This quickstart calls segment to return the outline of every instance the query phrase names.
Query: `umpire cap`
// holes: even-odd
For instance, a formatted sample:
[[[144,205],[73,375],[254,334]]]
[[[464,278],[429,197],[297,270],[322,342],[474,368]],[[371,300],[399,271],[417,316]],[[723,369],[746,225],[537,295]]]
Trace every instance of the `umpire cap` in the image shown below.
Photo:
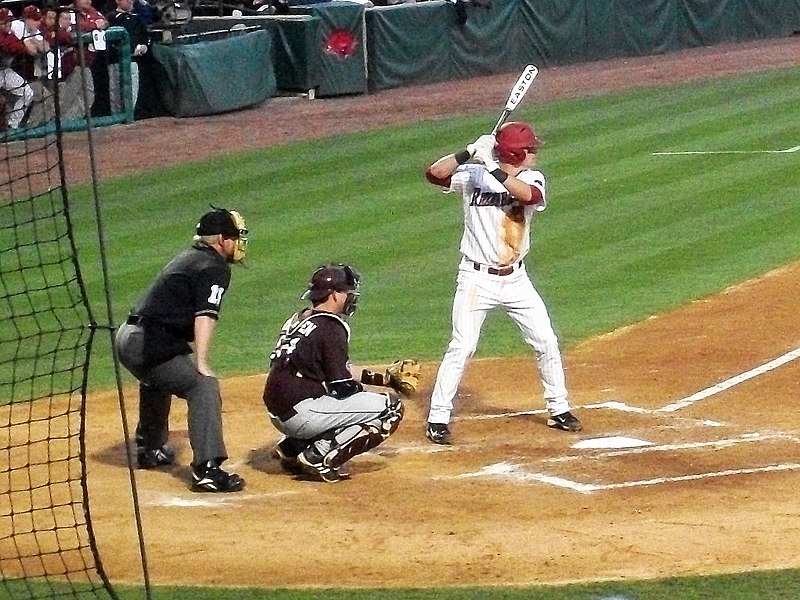
[[[204,214],[196,225],[196,236],[207,236],[221,234],[224,238],[233,239],[238,239],[240,236],[240,230],[231,212],[223,208],[213,208],[213,210]]]

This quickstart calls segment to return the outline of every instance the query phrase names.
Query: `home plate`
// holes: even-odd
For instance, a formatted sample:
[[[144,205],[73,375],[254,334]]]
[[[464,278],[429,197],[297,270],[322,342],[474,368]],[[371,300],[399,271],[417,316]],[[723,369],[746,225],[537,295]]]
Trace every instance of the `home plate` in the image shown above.
[[[572,448],[579,449],[609,449],[632,448],[654,445],[652,442],[621,436],[612,436],[610,437],[596,438],[583,440],[573,445]]]

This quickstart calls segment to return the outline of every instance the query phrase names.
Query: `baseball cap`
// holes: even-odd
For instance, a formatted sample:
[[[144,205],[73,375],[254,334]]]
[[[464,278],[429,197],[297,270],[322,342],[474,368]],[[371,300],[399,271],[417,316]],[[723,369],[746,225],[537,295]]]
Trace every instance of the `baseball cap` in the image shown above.
[[[4,23],[11,22],[14,18],[13,14],[8,8],[2,7],[4,8],[0,8],[0,22]]]
[[[41,20],[41,13],[39,9],[34,5],[29,5],[24,7],[23,12],[23,17],[34,20]]]
[[[240,231],[236,224],[232,215],[227,209],[219,208],[214,208],[214,210],[208,212],[202,216],[196,226],[196,235],[201,236],[215,235],[220,234],[225,238],[236,239],[240,237]]]

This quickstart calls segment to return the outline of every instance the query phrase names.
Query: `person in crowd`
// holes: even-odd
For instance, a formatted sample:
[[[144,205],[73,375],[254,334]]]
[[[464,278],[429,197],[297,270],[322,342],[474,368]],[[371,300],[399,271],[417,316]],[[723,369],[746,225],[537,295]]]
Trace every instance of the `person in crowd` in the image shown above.
[[[107,66],[108,62],[104,32],[109,26],[108,21],[98,9],[94,7],[91,0],[74,0],[71,6],[75,9],[75,22],[76,34],[83,34],[89,32],[100,32],[92,35],[98,37],[84,47],[84,64],[91,72],[93,95],[93,101],[91,105],[91,113],[95,116],[109,115],[110,109],[108,74]]]
[[[132,106],[135,107],[138,97],[140,76],[139,63],[149,50],[152,41],[145,22],[139,15],[133,12],[134,0],[116,0],[116,10],[108,16],[109,26],[121,26],[128,32],[131,55],[131,62],[130,66],[131,78]],[[121,52],[113,46],[109,52],[109,85],[110,107],[112,114],[121,112],[124,109],[120,77],[120,68]]]
[[[33,100],[34,94],[33,89],[13,67],[15,62],[19,59],[35,55],[37,51],[34,45],[29,41],[24,41],[11,32],[11,25],[15,15],[7,8],[3,7],[0,10],[0,89],[14,98],[10,108],[6,107],[6,117],[3,124],[6,130],[13,131],[19,129],[27,111]]]
[[[36,6],[32,4],[24,7],[21,18],[12,22],[11,29],[15,35],[35,49],[35,54],[23,58],[18,64],[20,73],[31,87],[34,95],[25,123],[27,127],[32,127],[42,124],[48,117],[53,118],[52,86],[48,90],[48,62],[51,51],[49,38],[47,34],[46,11],[42,11]]]
[[[53,65],[48,70],[48,78],[54,83],[59,82],[59,100],[61,108],[60,112],[62,121],[86,118],[86,101],[90,108],[94,100],[94,81],[89,67],[81,64],[77,43],[76,10],[71,7],[60,8],[54,4],[45,7],[45,23],[49,22],[49,14],[54,13],[55,23],[51,26],[45,25],[44,34],[51,48],[49,62]],[[84,46],[84,59],[90,54]]]

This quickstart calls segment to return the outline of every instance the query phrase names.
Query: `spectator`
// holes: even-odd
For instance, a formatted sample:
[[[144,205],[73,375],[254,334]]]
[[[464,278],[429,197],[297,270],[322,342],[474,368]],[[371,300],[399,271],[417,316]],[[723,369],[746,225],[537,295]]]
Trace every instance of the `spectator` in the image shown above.
[[[4,91],[15,97],[11,110],[7,112],[7,117],[2,124],[9,130],[15,130],[19,128],[27,110],[33,100],[34,92],[21,75],[12,68],[13,60],[34,55],[36,51],[32,44],[26,43],[11,32],[13,13],[3,6],[0,10],[0,90]]]
[[[34,5],[28,5],[23,8],[21,18],[12,21],[11,31],[31,49],[35,52],[24,57],[17,63],[19,72],[30,86],[33,91],[34,95],[26,122],[26,127],[31,127],[41,124],[45,119],[46,103],[49,104],[49,111],[52,116],[52,102],[47,102],[45,97],[50,95],[45,89],[47,66],[47,55],[49,51],[49,44],[42,30],[44,26],[42,12]]]
[[[70,8],[58,11],[55,31],[50,35],[55,41],[53,79],[59,81],[60,91],[61,120],[72,120],[85,118],[87,111],[87,101],[89,109],[94,101],[94,80],[88,65],[81,66],[77,45],[76,10]],[[86,58],[90,53],[86,51],[83,58]]]
[[[92,0],[73,0],[72,6],[76,11],[76,30],[78,34],[97,31],[102,32],[97,35],[98,40],[85,46],[84,60],[85,66],[90,69],[93,82],[94,100],[91,106],[93,115],[100,116],[110,114],[108,75],[107,65],[108,61],[105,49],[105,41],[104,30],[108,28],[108,21],[92,4]]]
[[[18,63],[18,72],[25,78],[28,83],[34,82],[43,76],[45,72],[45,54],[49,48],[40,29],[42,17],[40,10],[34,5],[26,5],[23,10],[21,17],[11,22],[11,32],[28,46],[33,52],[22,58]]]
[[[138,16],[145,24],[147,26],[155,25],[161,18],[162,12],[156,5],[152,4],[146,0],[133,0],[133,5],[132,12]]]
[[[139,62],[148,51],[152,42],[145,21],[137,14],[133,12],[134,0],[116,0],[116,10],[108,16],[109,25],[122,27],[128,32],[131,52],[131,72],[132,106],[135,107],[138,98],[140,73],[139,68]],[[120,51],[113,46],[109,52],[109,84],[110,109],[113,114],[123,111],[123,106],[120,73]]]

